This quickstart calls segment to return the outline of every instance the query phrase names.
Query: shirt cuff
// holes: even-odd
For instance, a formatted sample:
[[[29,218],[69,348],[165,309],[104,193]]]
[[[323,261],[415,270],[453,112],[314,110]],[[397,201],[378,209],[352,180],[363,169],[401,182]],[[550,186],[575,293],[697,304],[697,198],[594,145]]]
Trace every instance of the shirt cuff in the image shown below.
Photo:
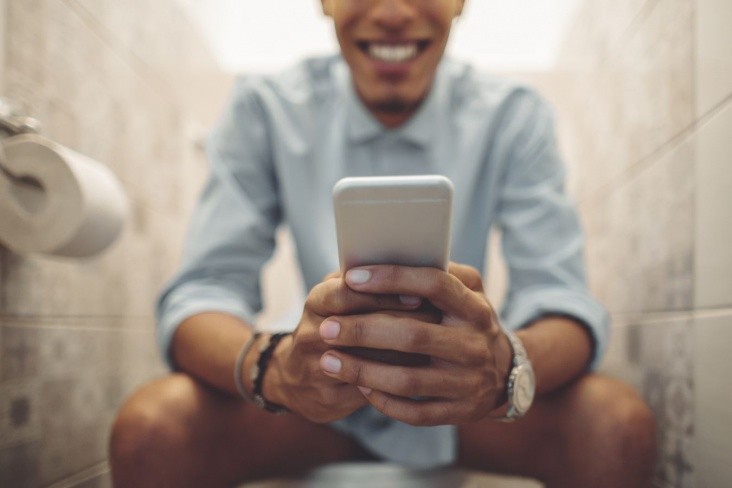
[[[161,354],[172,371],[177,368],[173,360],[171,346],[172,339],[179,325],[186,319],[197,314],[207,312],[216,312],[225,313],[240,318],[250,324],[254,323],[255,314],[242,298],[220,283],[213,283],[198,282],[181,285],[168,294],[164,294],[158,301],[156,339]]]
[[[599,365],[604,355],[609,341],[610,319],[606,309],[597,301],[587,294],[573,290],[551,288],[553,289],[536,289],[523,292],[512,298],[502,312],[502,323],[508,330],[517,330],[546,315],[566,315],[576,319],[587,329],[593,340],[593,354],[589,366],[589,370],[595,370]]]

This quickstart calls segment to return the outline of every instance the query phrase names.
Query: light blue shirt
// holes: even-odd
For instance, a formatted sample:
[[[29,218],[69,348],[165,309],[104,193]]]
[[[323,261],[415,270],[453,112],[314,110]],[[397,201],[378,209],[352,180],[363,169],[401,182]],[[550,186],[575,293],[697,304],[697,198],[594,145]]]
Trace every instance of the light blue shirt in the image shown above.
[[[597,365],[608,342],[609,322],[605,309],[587,293],[583,256],[583,235],[574,205],[564,190],[565,169],[556,147],[552,111],[536,93],[527,87],[480,73],[461,63],[444,59],[426,101],[408,122],[397,129],[385,129],[364,107],[354,91],[347,66],[340,56],[308,60],[279,75],[240,78],[226,112],[206,145],[212,171],[192,220],[180,271],[159,297],[157,338],[162,352],[170,361],[170,341],[181,320],[204,311],[227,312],[253,324],[261,307],[260,270],[273,253],[276,226],[285,222],[291,229],[307,291],[339,266],[331,194],[334,184],[344,176],[442,174],[451,179],[455,187],[451,260],[484,269],[487,237],[493,224],[502,229],[502,247],[509,272],[510,286],[501,315],[503,326],[515,330],[545,314],[565,314],[585,323],[595,342],[592,367]],[[331,425],[353,436],[374,453],[394,461],[417,466],[434,466],[455,461],[456,431],[454,426],[413,427],[383,416],[369,406]]]

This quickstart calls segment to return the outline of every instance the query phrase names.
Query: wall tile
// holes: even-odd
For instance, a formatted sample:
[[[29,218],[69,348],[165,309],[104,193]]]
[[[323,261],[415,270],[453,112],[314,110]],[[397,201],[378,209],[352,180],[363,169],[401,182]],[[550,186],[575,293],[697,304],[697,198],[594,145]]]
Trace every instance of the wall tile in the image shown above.
[[[694,139],[684,142],[673,151],[635,175],[626,185],[616,188],[606,199],[581,207],[587,234],[588,274],[591,288],[613,313],[689,309],[693,301],[693,273],[694,233],[693,229],[694,211]]]
[[[558,60],[559,68],[564,69],[568,68],[590,70],[595,69],[604,63],[619,49],[621,42],[628,34],[634,19],[638,17],[648,2],[644,0],[584,0],[577,3],[576,12],[571,23],[571,29],[566,30],[560,50],[562,54]],[[582,38],[582,42],[577,41]]]
[[[695,444],[696,450],[695,461],[697,484],[698,488],[709,488],[727,486],[732,478],[732,466],[729,461],[729,455],[732,451],[732,391],[730,387],[730,377],[732,377],[732,363],[729,358],[729,346],[732,342],[732,313],[695,319],[695,371],[694,376]]]
[[[41,433],[40,412],[41,408],[40,385],[36,382],[29,382],[7,382],[0,385],[0,448],[5,448],[11,446],[31,443],[39,440]]]
[[[648,319],[620,319],[613,333],[610,349],[603,365],[603,371],[625,379],[638,388],[656,413],[659,426],[659,463],[656,473],[657,486],[683,486],[714,487],[723,486],[732,476],[727,454],[732,451],[732,417],[728,406],[732,400],[732,394],[728,386],[732,368],[726,349],[732,337],[732,312],[694,318],[689,314]]]
[[[23,444],[0,448],[0,486],[18,488],[35,488],[41,485],[38,475],[39,453],[40,445],[37,441],[32,443]]]
[[[86,318],[39,322],[28,320],[9,319],[3,329],[12,329],[12,333],[31,332],[37,343],[37,365],[32,376],[0,383],[0,448],[41,441],[37,454],[38,479],[43,483],[54,482],[68,477],[90,465],[105,460],[109,429],[117,410],[128,395],[143,383],[165,372],[154,345],[151,319],[147,319],[148,329],[141,328],[141,322],[131,319],[120,319]]]
[[[6,313],[5,290],[8,285],[7,278],[7,265],[6,263],[8,252],[2,245],[0,242],[0,325],[2,325],[2,318]]]
[[[25,1],[7,0],[7,10],[6,37],[7,41],[5,62],[10,66],[15,66],[36,82],[42,84],[45,78],[45,70],[43,66],[44,55],[46,50],[46,37],[43,23],[38,21],[45,16],[46,1],[42,0],[31,0]]]
[[[722,100],[732,95],[732,32],[729,28],[729,23],[732,18],[732,3],[726,0],[696,0],[696,43],[696,54],[697,116],[701,117]]]
[[[134,212],[119,241],[102,255],[90,259],[71,261],[19,255],[0,248],[0,486],[39,486],[62,480],[82,479],[86,468],[105,459],[108,431],[117,409],[129,394],[145,382],[166,372],[154,345],[152,309],[156,293],[177,264],[189,213],[207,170],[202,152],[192,142],[193,128],[209,122],[229,90],[211,90],[211,86],[226,86],[232,77],[219,74],[215,61],[196,34],[177,0],[119,2],[111,0],[2,0],[5,42],[0,70],[3,75],[3,94],[20,102],[25,110],[42,121],[44,135],[111,167],[130,196]],[[109,486],[108,475],[87,480],[85,486]],[[188,88],[206,79],[209,93],[200,87]],[[196,75],[195,83],[186,80],[187,74]]]
[[[6,48],[6,20],[8,15],[6,5],[6,0],[0,0],[0,66],[5,66]],[[5,92],[5,73],[3,69],[0,73],[0,92]]]
[[[728,103],[724,109],[699,129],[696,147],[698,163],[696,173],[697,188],[696,207],[696,243],[694,256],[695,262],[695,306],[702,308],[728,306],[732,305],[732,231],[731,219],[732,201],[732,160],[732,139],[729,134],[732,123],[732,103]]]
[[[39,364],[38,330],[0,325],[0,384],[11,381],[15,381],[32,378],[38,374]]]
[[[611,17],[610,10],[606,11],[590,2],[599,26],[581,25],[583,17],[567,31],[574,50],[586,52],[588,58],[597,58],[600,62],[588,65],[573,60],[572,50],[559,53],[559,67],[551,76],[557,79],[548,88],[546,95],[556,104],[561,122],[560,132],[567,157],[580,184],[576,186],[579,202],[594,201],[607,195],[616,186],[623,183],[630,168],[647,158],[652,157],[658,149],[694,123],[693,26],[693,0],[661,0],[632,6],[628,11],[641,11],[634,17],[622,16],[629,24],[616,26],[612,34],[603,30],[603,13]],[[621,38],[608,53],[601,55],[591,41],[597,36],[606,40],[622,32]]]
[[[72,486],[75,488],[112,488],[111,477],[109,471],[98,475],[73,484]]]
[[[130,222],[117,243],[101,256],[82,261],[58,261],[13,255],[3,262],[7,285],[3,293],[4,313],[11,315],[146,315],[151,312],[156,293],[177,264],[186,222],[206,170],[202,155],[189,138],[192,118],[190,111],[176,94],[162,86],[154,70],[140,70],[138,59],[112,39],[100,40],[100,26],[77,2],[56,0],[25,2],[14,0],[9,3],[13,19],[7,37],[17,40],[8,59],[8,77],[11,96],[17,96],[44,124],[46,135],[78,151],[109,165],[121,180],[131,199],[133,210]],[[127,5],[118,8],[117,2],[106,2],[97,8],[117,9],[107,20],[126,14],[132,27],[136,18]],[[156,43],[177,45],[169,38],[161,37]],[[146,23],[154,26],[157,22],[143,14]],[[33,36],[33,45],[23,40],[25,35]],[[189,36],[182,43],[196,43]],[[141,1],[138,8],[148,10]]]
[[[680,316],[650,323],[632,321],[626,326],[616,330],[622,338],[619,342],[614,336],[608,360],[603,366],[603,370],[631,382],[638,389],[656,415],[658,430],[658,461],[655,473],[655,482],[657,486],[693,487],[696,470],[695,461],[695,405],[694,400],[695,384],[694,367],[695,357],[693,321],[688,317]]]

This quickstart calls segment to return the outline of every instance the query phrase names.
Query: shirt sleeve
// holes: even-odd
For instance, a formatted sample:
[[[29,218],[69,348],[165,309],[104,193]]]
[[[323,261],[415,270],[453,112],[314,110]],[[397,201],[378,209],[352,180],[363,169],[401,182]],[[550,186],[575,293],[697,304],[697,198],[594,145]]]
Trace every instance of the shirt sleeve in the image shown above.
[[[218,125],[207,141],[206,150],[210,166],[210,176],[194,212],[185,243],[181,267],[178,273],[163,289],[157,303],[157,341],[163,356],[171,367],[175,367],[170,349],[172,337],[181,322],[192,315],[207,311],[216,311],[231,314],[252,323],[255,315],[261,308],[260,271],[274,250],[276,228],[281,219],[278,190],[263,109],[251,82],[241,78],[236,84],[234,95]]]
[[[504,325],[511,329],[518,329],[543,316],[556,314],[570,316],[582,323],[590,332],[594,345],[590,368],[595,369],[602,359],[609,337],[609,317],[603,306],[589,294],[586,281],[584,259],[584,237],[576,208],[564,189],[565,167],[557,149],[552,111],[548,105],[535,94],[529,92],[519,104],[513,123],[521,127],[515,134],[512,154],[508,159],[498,212],[498,224],[502,232],[502,248],[509,272],[509,289],[501,314]]]

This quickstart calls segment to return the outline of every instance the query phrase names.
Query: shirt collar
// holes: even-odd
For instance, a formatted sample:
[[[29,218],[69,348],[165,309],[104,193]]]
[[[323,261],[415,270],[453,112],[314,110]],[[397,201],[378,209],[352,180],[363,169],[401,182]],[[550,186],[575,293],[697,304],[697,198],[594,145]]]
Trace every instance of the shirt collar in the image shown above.
[[[338,79],[340,87],[346,98],[347,118],[347,131],[349,139],[354,143],[367,142],[385,134],[390,134],[421,147],[425,147],[433,141],[438,124],[436,122],[440,112],[440,106],[446,102],[441,64],[437,71],[433,84],[427,97],[414,115],[403,125],[394,129],[390,129],[382,125],[368,110],[357,95],[349,70],[345,62],[341,62],[336,65]]]

